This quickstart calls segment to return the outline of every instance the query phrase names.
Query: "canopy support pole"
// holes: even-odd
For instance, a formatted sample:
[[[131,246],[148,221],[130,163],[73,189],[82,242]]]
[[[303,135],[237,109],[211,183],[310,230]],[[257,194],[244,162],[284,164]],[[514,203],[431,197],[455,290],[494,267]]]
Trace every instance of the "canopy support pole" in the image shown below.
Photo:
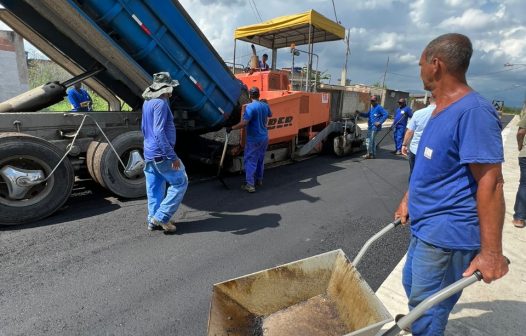
[[[233,66],[232,71],[235,75],[236,70],[235,72],[236,62],[236,53],[237,39],[234,39],[234,43],[233,60]]]
[[[306,77],[306,92],[310,92],[310,81],[312,66],[312,35],[313,27],[311,23],[309,26],[309,34],[308,53],[308,63]]]

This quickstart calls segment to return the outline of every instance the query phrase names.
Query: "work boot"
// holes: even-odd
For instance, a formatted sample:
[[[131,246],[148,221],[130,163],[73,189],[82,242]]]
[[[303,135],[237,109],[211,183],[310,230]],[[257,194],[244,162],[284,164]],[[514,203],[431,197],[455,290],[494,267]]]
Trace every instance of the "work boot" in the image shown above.
[[[159,225],[154,224],[150,222],[148,224],[148,230],[151,231],[162,230],[162,227]]]
[[[402,155],[401,151],[397,151],[396,150],[395,155]]]
[[[256,191],[255,187],[247,183],[246,183],[241,186],[241,189],[246,191],[250,193],[254,193]]]
[[[171,222],[166,223],[164,224],[158,221],[154,218],[152,218],[151,222],[148,227],[150,230],[150,225],[156,230],[162,229],[164,232],[165,233],[169,234],[177,232],[176,231],[176,226]]]
[[[512,222],[515,227],[520,228],[524,228],[525,226],[525,221],[520,219],[513,219],[513,221]]]
[[[261,180],[256,180],[256,186],[260,186],[259,187],[263,186],[263,181]]]

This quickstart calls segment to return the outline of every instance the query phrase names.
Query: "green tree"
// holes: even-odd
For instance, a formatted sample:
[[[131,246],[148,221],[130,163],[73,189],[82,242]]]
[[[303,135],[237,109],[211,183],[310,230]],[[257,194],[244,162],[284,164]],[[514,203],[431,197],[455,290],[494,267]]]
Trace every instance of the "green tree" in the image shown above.
[[[52,61],[47,59],[29,58],[28,61],[28,67],[29,85],[31,89],[45,84],[51,82],[64,82],[73,76],[57,64]],[[93,101],[93,111],[104,111],[108,110],[108,102],[88,88],[87,90]],[[53,105],[43,109],[45,111],[71,111],[71,106],[66,96],[62,101]],[[131,110],[126,104],[123,110]]]

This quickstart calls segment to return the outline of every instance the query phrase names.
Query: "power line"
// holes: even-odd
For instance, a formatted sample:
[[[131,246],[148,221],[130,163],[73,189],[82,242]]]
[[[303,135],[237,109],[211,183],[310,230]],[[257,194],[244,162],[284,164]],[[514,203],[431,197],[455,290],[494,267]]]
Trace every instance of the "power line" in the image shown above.
[[[255,15],[256,19],[258,18],[257,14],[254,8],[251,0],[248,0],[248,2],[254,15]]]
[[[334,0],[332,0],[332,4],[334,12],[335,19],[338,24],[340,24],[340,21],[338,19],[336,10]]]
[[[493,90],[484,90],[480,91],[479,89],[480,92],[489,93],[501,92],[506,91],[510,91],[525,87],[523,86],[525,85],[515,84],[509,87]]]
[[[254,0],[250,0],[249,3],[250,3],[252,7],[253,5],[253,10],[255,11],[256,15],[260,22],[262,22],[263,21],[256,4]]]
[[[389,72],[389,71],[386,73],[402,77],[404,77],[416,79],[420,79],[420,77],[419,76],[415,76],[411,75],[403,74],[393,72]]]
[[[516,67],[518,68],[514,68],[502,70],[486,73],[470,75],[469,77],[471,78],[476,77],[482,77],[495,74],[512,71],[519,70],[526,70],[526,67]]]

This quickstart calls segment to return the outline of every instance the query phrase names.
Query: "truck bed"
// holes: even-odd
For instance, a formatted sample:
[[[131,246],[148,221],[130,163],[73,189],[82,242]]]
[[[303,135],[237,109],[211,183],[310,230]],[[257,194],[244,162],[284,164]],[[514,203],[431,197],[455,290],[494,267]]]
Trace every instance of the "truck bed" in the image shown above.
[[[207,129],[222,124],[238,104],[243,86],[230,72],[214,49],[178,1],[130,0],[42,0],[38,1],[22,0],[0,0],[0,2],[21,24],[13,28],[30,42],[34,40],[45,41],[64,56],[63,63],[74,63],[79,69],[89,70],[99,65],[107,69],[95,77],[98,82],[135,109],[139,109],[142,104],[142,92],[151,82],[151,74],[161,71],[169,71],[174,79],[179,81],[172,104],[179,127],[191,130]]]

